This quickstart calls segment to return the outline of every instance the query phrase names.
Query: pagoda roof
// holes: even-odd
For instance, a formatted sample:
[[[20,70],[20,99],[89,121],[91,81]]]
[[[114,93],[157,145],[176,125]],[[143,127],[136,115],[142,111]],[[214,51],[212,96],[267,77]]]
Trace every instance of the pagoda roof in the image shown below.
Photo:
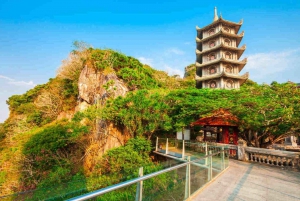
[[[241,55],[242,55],[246,48],[246,45],[243,45],[241,48],[230,46],[225,45],[222,41],[222,43],[212,48],[202,51],[196,50],[196,54],[199,55],[205,54],[216,50],[220,48],[232,50],[237,51],[238,59],[239,59]]]
[[[199,31],[203,31],[211,28],[212,27],[213,27],[218,24],[222,23],[228,25],[226,26],[234,27],[234,28],[236,32],[234,33],[238,33],[238,32],[240,28],[243,23],[243,20],[242,19],[237,23],[226,20],[221,17],[223,16],[220,16],[220,18],[212,23],[206,26],[201,28],[197,26],[196,25],[196,29],[199,33]]]
[[[221,108],[221,109],[214,111],[211,115],[204,117],[201,118],[194,122],[189,125],[193,126],[197,125],[208,126],[232,126],[237,127],[238,122],[238,118],[227,110]]]
[[[222,77],[232,78],[234,79],[238,79],[240,83],[241,84],[242,84],[248,79],[249,75],[249,73],[247,72],[243,75],[234,74],[230,73],[228,73],[223,70],[222,72],[213,74],[212,75],[208,75],[206,76],[200,77],[196,75],[195,78],[198,81],[202,81],[214,79]]]
[[[236,38],[237,42],[236,40],[237,45],[237,47],[240,43],[244,35],[244,31],[243,31],[239,34],[234,34],[226,32],[226,31],[221,30],[216,33],[202,39],[198,39],[200,38],[196,37],[196,42],[198,43],[202,43],[208,40],[210,40],[217,36],[221,36],[220,35],[229,37]]]
[[[235,60],[227,59],[223,57],[219,58],[221,59],[212,60],[212,61],[201,64],[197,62],[196,63],[196,67],[202,67],[200,68],[207,66],[221,62],[226,63],[232,64],[236,64],[238,67],[240,72],[246,64],[247,62],[247,58],[245,58],[241,61]]]

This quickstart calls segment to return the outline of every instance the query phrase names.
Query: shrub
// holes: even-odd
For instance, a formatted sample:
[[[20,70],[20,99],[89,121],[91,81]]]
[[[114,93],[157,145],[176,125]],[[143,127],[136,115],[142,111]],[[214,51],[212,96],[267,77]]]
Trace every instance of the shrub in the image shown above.
[[[75,125],[71,123],[65,125],[61,124],[57,124],[44,129],[33,136],[25,143],[23,150],[23,154],[25,155],[25,159],[23,165],[23,169],[33,172],[30,178],[28,175],[24,175],[24,186],[30,185],[33,183],[38,183],[43,180],[44,182],[40,185],[45,185],[49,183],[56,183],[70,179],[72,166],[71,165],[71,159],[74,154],[78,154],[76,149],[74,147],[79,136],[87,132],[87,128],[82,126]]]

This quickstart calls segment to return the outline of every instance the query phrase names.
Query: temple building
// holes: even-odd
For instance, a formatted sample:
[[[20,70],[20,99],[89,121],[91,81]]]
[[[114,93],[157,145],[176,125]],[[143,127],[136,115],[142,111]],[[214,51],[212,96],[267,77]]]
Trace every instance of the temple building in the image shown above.
[[[223,19],[222,16],[218,17],[216,8],[215,6],[214,18],[212,23],[202,28],[196,27],[197,33],[196,42],[197,46],[196,53],[196,88],[209,88],[232,89],[238,89],[248,78],[249,74],[239,75],[240,71],[243,69],[247,62],[247,59],[239,60],[246,48],[246,45],[238,47],[244,35],[244,32],[238,33],[242,24],[242,20],[237,23],[229,21]]]
[[[228,111],[221,108],[220,110],[214,111],[212,115],[210,116],[204,117],[199,119],[191,124],[190,126],[202,126],[201,130],[204,134],[203,139],[204,137],[203,141],[222,143],[229,144],[233,144],[237,145],[238,137],[238,123],[239,121],[237,117],[233,115]]]

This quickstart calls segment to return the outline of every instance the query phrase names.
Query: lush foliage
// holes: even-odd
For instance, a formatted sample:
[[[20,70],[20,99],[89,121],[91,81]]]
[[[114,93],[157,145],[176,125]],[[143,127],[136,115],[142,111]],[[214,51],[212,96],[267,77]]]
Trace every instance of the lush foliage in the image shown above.
[[[48,127],[32,136],[25,144],[23,149],[24,159],[23,170],[25,170],[22,180],[25,188],[32,188],[39,183],[39,186],[61,183],[62,182],[70,179],[72,174],[72,162],[79,163],[72,160],[72,156],[79,156],[76,154],[82,154],[76,150],[76,143],[81,135],[87,132],[87,128],[82,126],[78,126],[74,124],[70,123],[64,123],[62,124],[58,124]]]
[[[57,193],[63,194],[68,191],[78,193],[93,190],[120,182],[137,176],[138,168],[142,166],[145,174],[162,169],[160,165],[153,163],[149,157],[151,149],[149,140],[154,135],[159,135],[176,132],[197,119],[211,114],[215,110],[222,108],[230,111],[239,118],[240,137],[247,141],[249,146],[265,146],[282,140],[285,136],[293,134],[298,135],[300,131],[300,89],[291,83],[280,84],[275,82],[270,85],[259,85],[250,81],[246,82],[239,90],[229,90],[195,89],[195,64],[186,67],[185,79],[181,79],[153,69],[149,66],[141,64],[137,59],[109,49],[96,49],[82,42],[74,42],[75,49],[62,64],[58,71],[57,77],[49,80],[46,84],[37,86],[22,95],[14,95],[7,100],[11,112],[4,124],[0,124],[0,193],[5,192],[25,190],[37,188],[41,189],[56,185]],[[106,105],[93,105],[84,111],[75,114],[73,120],[68,121],[55,122],[62,112],[72,112],[77,104],[78,90],[78,81],[82,70],[86,65],[96,71],[105,74],[113,73],[123,80],[130,91],[126,96],[107,100]],[[130,133],[132,138],[125,145],[97,155],[92,159],[98,163],[90,165],[91,172],[86,171],[83,160],[93,151],[101,152],[103,142],[93,137],[100,120],[113,123],[116,128]],[[161,189],[168,189],[168,181],[172,181],[172,185],[178,182],[175,177],[171,179],[169,174],[161,176],[160,180],[151,180],[143,187],[157,191]],[[107,200],[120,199],[131,199],[135,188],[129,188],[123,191],[112,193],[103,198]],[[108,81],[102,86],[106,91],[113,85],[113,81]],[[40,197],[43,191],[36,191],[35,196]],[[89,125],[89,135],[84,135],[87,131]],[[69,197],[65,194],[61,199]]]
[[[142,137],[135,137],[137,138],[132,138],[123,146],[109,150],[103,156],[99,164],[92,177],[87,178],[87,186],[89,190],[98,189],[110,185],[124,181],[138,177],[138,171],[140,167],[143,167],[143,171],[144,175],[160,170],[164,167],[158,164],[154,164],[151,160],[149,156],[151,149],[151,142]],[[144,192],[154,192],[161,191],[166,188],[172,183],[176,182],[175,178],[171,179],[172,174],[167,173],[159,176],[154,179],[147,180],[143,186]],[[100,200],[131,200],[135,198],[136,187],[137,186],[133,185],[126,188],[106,194],[98,199]]]
[[[167,113],[169,106],[164,102],[163,98],[164,96],[159,92],[151,92],[143,90],[140,90],[135,93],[129,93],[125,98],[119,97],[112,102],[108,102],[103,112],[103,118],[113,121],[117,124],[123,125],[128,129],[132,136],[147,136],[149,140],[154,131],[165,129],[163,130],[170,130],[171,127],[170,122],[170,118]]]
[[[120,147],[111,149],[107,153],[103,155],[103,159],[100,163],[101,173],[108,174],[116,174],[121,179],[123,175],[126,176],[133,176],[137,171],[139,167],[144,167],[152,165],[149,155],[151,150],[151,142],[141,137],[132,138],[127,142],[125,146]]]
[[[300,90],[295,84],[289,83],[279,84],[274,82],[270,85],[260,85],[253,83],[242,87],[241,90],[235,93],[235,104],[232,108],[232,112],[237,115],[240,120],[239,125],[240,133],[240,137],[247,141],[249,145],[256,146],[266,146],[272,144],[281,140],[288,135],[298,135],[300,132],[300,124],[299,126],[300,118],[299,109],[300,97]]]
[[[125,97],[120,97],[108,103],[103,110],[102,118],[105,118],[127,128],[133,136],[139,136],[143,135],[149,138],[156,132],[171,131],[177,131],[199,118],[210,114],[214,111],[220,108],[226,109],[230,111],[239,118],[240,137],[247,141],[249,146],[266,146],[283,139],[285,136],[293,134],[298,135],[299,131],[299,112],[300,94],[299,89],[292,83],[279,84],[274,82],[270,85],[259,85],[249,81],[239,90],[184,89],[167,91],[166,90],[138,91],[135,93],[130,93]]]

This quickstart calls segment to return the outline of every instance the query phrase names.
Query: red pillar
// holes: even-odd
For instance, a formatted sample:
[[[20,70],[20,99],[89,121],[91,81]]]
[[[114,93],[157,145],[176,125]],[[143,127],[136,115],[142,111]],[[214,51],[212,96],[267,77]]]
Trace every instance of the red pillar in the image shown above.
[[[223,142],[222,143],[228,144],[229,142],[229,134],[228,127],[227,126],[223,126],[222,132],[223,134]]]
[[[238,130],[235,126],[234,131],[234,144],[237,145],[238,137]]]

